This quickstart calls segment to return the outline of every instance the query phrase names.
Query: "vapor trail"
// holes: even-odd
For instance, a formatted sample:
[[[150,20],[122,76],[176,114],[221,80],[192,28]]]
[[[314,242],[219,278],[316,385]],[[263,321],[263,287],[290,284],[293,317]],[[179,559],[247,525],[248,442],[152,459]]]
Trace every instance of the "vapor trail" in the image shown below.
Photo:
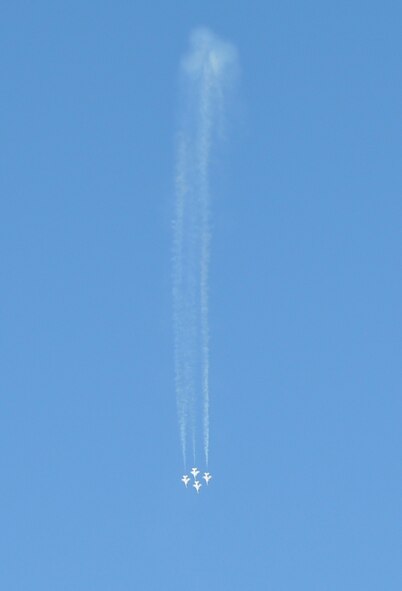
[[[185,161],[186,154],[183,140],[181,139],[178,144],[177,153],[177,162],[175,184],[176,197],[175,216],[173,224],[173,308],[174,344],[175,383],[177,410],[178,415],[180,440],[184,466],[186,463],[186,417],[187,413],[184,380],[184,363],[182,347],[183,347],[183,324],[184,320],[183,311],[183,256],[182,252],[183,244],[184,205],[187,188],[185,173],[186,166]]]
[[[190,37],[190,51],[181,62],[181,72],[184,101],[180,130],[178,134],[176,184],[176,209],[173,230],[173,292],[175,359],[175,382],[181,444],[184,463],[186,459],[187,436],[191,434],[194,458],[198,424],[201,423],[205,461],[208,466],[209,452],[209,376],[210,359],[209,342],[210,337],[209,320],[209,272],[211,235],[210,224],[210,162],[213,143],[222,127],[222,120],[224,113],[224,96],[237,68],[237,55],[233,46],[221,40],[207,29],[196,29]],[[202,413],[201,421],[196,420],[198,412]]]

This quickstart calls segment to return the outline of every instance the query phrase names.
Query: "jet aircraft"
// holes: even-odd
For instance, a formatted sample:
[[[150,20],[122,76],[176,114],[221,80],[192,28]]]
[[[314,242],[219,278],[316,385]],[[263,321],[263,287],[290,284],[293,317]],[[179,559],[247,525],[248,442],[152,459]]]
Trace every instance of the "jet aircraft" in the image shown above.
[[[191,474],[193,475],[194,479],[195,480],[196,480],[196,476],[199,474],[199,470],[195,467],[191,470]]]
[[[202,484],[198,481],[196,480],[194,484],[193,485],[193,486],[196,490],[198,495],[199,492],[200,487],[201,489]]]
[[[205,479],[207,486],[209,481],[212,477],[209,472],[205,472],[203,476],[204,479],[204,481]]]
[[[182,479],[181,480],[185,485],[187,489],[188,482],[190,481],[190,477],[189,479],[188,475],[183,475]]]

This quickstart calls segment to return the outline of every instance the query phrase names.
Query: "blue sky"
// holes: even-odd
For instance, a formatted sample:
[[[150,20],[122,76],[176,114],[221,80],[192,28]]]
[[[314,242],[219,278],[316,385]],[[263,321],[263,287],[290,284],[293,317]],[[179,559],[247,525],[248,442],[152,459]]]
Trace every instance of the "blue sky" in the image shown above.
[[[136,4],[129,2],[10,2],[3,8],[0,29],[1,104],[0,175],[1,338],[0,407],[1,482],[0,587],[8,591],[168,589],[376,590],[401,588],[401,312],[402,7],[399,2],[189,2]],[[210,278],[211,376],[211,426],[210,467],[215,479],[205,495],[188,494],[179,480],[182,470],[174,391],[171,298],[171,225],[174,184],[174,141],[178,112],[178,67],[193,27],[205,25],[237,46],[242,72],[238,95],[232,105],[228,139],[213,165],[213,233]]]

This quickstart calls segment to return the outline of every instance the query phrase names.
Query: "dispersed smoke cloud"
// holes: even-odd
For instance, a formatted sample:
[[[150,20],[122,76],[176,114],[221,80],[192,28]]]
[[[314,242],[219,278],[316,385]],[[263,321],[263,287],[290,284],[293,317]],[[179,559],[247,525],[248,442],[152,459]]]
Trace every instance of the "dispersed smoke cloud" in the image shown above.
[[[173,225],[173,302],[175,383],[179,429],[183,460],[186,466],[188,438],[192,441],[194,459],[196,455],[196,442],[200,436],[198,430],[202,433],[202,446],[207,466],[209,458],[209,374],[210,370],[209,277],[211,232],[210,223],[210,164],[214,143],[219,140],[222,131],[227,97],[238,71],[237,52],[233,45],[219,38],[208,29],[199,28],[190,35],[190,50],[183,58],[180,66],[181,86],[181,100],[180,125],[177,133],[175,187],[175,213]]]

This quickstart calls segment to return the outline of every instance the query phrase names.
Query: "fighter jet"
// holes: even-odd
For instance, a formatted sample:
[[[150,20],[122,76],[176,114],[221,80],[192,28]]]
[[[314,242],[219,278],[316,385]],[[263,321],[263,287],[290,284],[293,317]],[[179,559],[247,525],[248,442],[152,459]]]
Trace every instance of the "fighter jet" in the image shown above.
[[[195,467],[191,470],[191,474],[193,475],[194,479],[195,480],[196,480],[196,476],[199,474],[199,470]]]
[[[188,482],[190,481],[190,477],[189,479],[188,475],[183,475],[182,479],[181,480],[185,485],[187,489]]]
[[[199,492],[200,487],[201,489],[202,484],[198,481],[196,480],[194,484],[193,485],[193,486],[196,490],[198,495]]]
[[[212,477],[209,472],[205,472],[203,476],[204,479],[204,481],[205,479],[207,486],[209,481]]]

